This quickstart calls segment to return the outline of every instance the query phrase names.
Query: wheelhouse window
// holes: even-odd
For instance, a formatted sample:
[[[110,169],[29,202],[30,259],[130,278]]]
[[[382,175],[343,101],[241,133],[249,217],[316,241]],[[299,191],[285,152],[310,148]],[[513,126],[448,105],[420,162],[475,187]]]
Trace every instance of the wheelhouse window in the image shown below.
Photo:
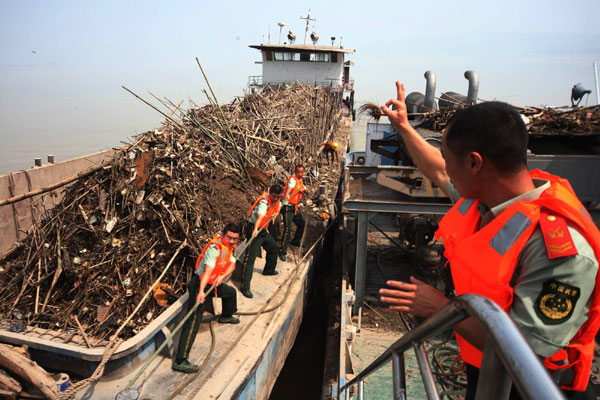
[[[329,54],[327,53],[317,53],[315,54],[311,54],[311,61],[320,62],[329,62]]]
[[[300,61],[323,62],[330,62],[330,53],[306,53],[284,52],[273,52],[273,61]]]
[[[300,54],[298,53],[284,52],[275,52],[274,55],[274,60],[277,61],[300,61]]]

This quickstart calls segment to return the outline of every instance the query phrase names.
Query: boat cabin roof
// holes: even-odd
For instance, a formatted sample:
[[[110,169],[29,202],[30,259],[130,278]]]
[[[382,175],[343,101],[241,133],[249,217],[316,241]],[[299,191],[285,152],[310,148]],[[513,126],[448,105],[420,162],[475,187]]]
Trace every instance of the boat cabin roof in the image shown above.
[[[295,44],[262,44],[258,45],[250,45],[249,47],[264,51],[308,52],[325,52],[329,53],[333,52],[338,53],[353,53],[356,51],[353,49],[346,49],[342,47],[338,46],[319,46],[315,45]]]

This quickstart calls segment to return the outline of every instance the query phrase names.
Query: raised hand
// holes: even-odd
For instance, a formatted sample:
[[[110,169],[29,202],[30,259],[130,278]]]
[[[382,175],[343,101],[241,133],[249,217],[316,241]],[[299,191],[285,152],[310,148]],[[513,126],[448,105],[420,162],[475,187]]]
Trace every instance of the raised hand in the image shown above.
[[[388,117],[390,121],[398,130],[405,129],[406,126],[410,126],[408,120],[407,109],[405,101],[405,90],[404,86],[400,81],[396,81],[397,95],[397,99],[390,99],[386,104],[381,106],[382,112]],[[391,108],[395,105],[395,109]]]

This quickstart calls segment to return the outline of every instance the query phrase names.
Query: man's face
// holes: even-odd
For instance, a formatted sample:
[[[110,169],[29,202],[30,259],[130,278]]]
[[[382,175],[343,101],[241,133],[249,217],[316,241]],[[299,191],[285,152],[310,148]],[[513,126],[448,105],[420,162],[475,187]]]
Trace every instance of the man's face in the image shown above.
[[[453,152],[448,146],[446,140],[446,134],[443,135],[442,142],[442,155],[446,164],[446,171],[451,181],[461,196],[467,198],[474,198],[472,191],[472,184],[467,166],[468,161],[467,156],[461,158]]]
[[[282,196],[282,194],[277,194],[269,192],[269,196],[271,200],[271,202],[275,203],[276,202],[280,200]]]
[[[239,233],[235,233],[228,231],[223,235],[222,240],[222,242],[228,247],[232,247],[236,245],[239,239]]]
[[[302,167],[296,169],[296,177],[300,179],[303,177],[304,173],[304,168]]]

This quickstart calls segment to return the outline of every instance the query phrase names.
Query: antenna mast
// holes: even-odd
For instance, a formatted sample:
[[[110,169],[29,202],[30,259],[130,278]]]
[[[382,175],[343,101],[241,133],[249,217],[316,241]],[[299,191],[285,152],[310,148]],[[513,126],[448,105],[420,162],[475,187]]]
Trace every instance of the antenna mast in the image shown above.
[[[305,35],[304,40],[304,44],[306,44],[308,36],[309,26],[310,21],[316,21],[316,18],[310,18],[310,8],[308,11],[307,17],[302,17],[301,15],[300,19],[305,19],[306,21]]]

